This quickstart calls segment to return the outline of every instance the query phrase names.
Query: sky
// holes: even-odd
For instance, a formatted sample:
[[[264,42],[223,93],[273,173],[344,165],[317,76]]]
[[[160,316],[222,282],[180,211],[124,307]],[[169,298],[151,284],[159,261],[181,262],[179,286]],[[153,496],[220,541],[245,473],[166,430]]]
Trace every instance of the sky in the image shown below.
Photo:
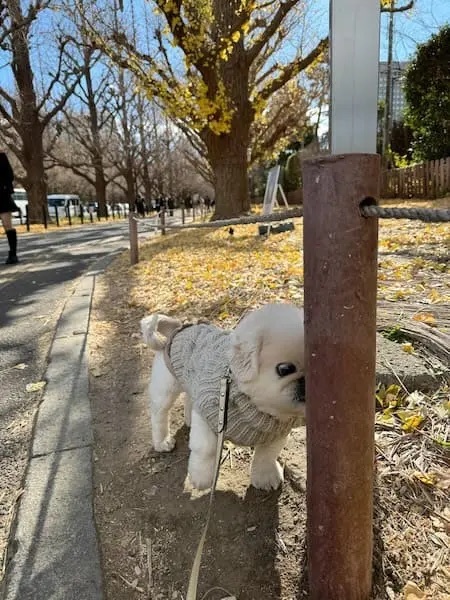
[[[418,44],[427,41],[434,32],[450,21],[450,0],[415,0],[414,8],[408,11],[395,14],[394,23],[394,39],[393,58],[397,61],[409,61],[417,49]],[[329,25],[328,20],[330,5],[330,0],[317,0],[310,5],[315,6],[317,11],[316,28],[321,35],[326,34]],[[380,25],[380,60],[385,61],[387,56],[388,22],[389,17],[387,13],[382,13]],[[395,5],[399,7],[408,4],[410,0],[395,0]],[[339,9],[340,0],[331,0],[336,8]],[[358,0],[362,2],[367,0]]]
[[[418,43],[422,43],[429,39],[432,34],[445,24],[450,22],[450,0],[416,0],[414,8],[410,11],[403,13],[396,13],[394,20],[394,36],[393,59],[399,61],[410,60],[416,49]],[[388,21],[388,14],[384,13],[381,18],[380,49],[380,54],[381,60],[386,60],[387,56],[387,43],[388,33],[387,29]],[[407,3],[407,0],[396,1],[397,6],[401,6]]]

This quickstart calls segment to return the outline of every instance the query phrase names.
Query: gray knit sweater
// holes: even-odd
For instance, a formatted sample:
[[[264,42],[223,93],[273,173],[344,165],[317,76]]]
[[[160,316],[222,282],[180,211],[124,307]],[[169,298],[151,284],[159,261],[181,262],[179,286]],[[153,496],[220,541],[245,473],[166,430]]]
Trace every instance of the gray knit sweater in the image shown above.
[[[166,348],[166,356],[175,375],[189,395],[196,409],[206,420],[213,431],[217,432],[220,382],[227,372],[229,361],[230,337],[229,333],[209,324],[199,324],[182,328],[174,333]],[[287,434],[293,428],[303,424],[303,417],[293,417],[282,421],[257,409],[247,396],[239,391],[234,381],[231,380],[227,422],[225,437],[237,445],[250,446],[271,442]]]

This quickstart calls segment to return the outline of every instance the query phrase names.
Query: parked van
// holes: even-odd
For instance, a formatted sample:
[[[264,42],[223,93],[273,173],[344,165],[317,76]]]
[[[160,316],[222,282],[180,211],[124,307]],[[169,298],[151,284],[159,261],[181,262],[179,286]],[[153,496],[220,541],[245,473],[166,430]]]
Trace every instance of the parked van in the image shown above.
[[[56,207],[58,211],[58,217],[61,218],[71,216],[78,216],[80,213],[80,209],[81,201],[79,195],[65,194],[52,194],[47,196],[48,206],[48,212],[50,217],[56,217]]]
[[[13,217],[20,218],[22,221],[26,216],[26,208],[28,204],[28,200],[26,191],[22,188],[14,188],[13,197],[14,202],[18,206],[19,210],[12,213]]]

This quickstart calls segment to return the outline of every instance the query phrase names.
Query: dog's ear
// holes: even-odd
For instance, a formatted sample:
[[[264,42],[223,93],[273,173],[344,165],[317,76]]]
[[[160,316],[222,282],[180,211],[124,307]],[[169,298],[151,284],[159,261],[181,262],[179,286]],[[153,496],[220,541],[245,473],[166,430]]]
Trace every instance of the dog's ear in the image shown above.
[[[165,347],[169,334],[182,325],[181,321],[164,315],[155,314],[144,318],[141,321],[141,330],[144,342],[154,350],[161,350]]]
[[[176,329],[182,326],[182,322],[180,320],[164,315],[158,315],[158,319],[156,332],[166,338]]]
[[[242,336],[238,331],[232,331],[231,336],[230,361],[230,366],[233,373],[237,378],[243,382],[248,382],[252,380],[257,376],[259,371],[260,353],[262,342],[261,336],[257,336],[250,338]]]

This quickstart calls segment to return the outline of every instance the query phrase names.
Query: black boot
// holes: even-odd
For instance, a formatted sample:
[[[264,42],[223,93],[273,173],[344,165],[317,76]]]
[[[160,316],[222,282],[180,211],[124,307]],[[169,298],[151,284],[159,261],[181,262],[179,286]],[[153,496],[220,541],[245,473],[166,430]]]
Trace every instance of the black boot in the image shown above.
[[[17,256],[17,234],[16,229],[11,229],[6,231],[9,247],[10,248],[7,260],[6,260],[5,264],[16,264],[19,262]]]

